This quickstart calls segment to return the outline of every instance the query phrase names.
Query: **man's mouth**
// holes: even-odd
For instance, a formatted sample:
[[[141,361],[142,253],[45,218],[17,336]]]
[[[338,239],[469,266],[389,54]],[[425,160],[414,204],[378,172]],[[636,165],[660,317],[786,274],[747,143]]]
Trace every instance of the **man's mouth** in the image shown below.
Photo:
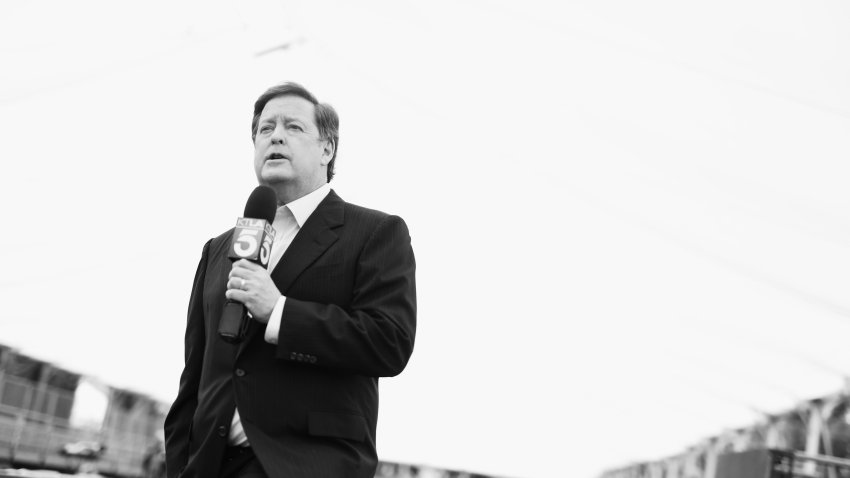
[[[266,160],[279,160],[288,159],[287,157],[280,153],[271,153],[267,155]]]

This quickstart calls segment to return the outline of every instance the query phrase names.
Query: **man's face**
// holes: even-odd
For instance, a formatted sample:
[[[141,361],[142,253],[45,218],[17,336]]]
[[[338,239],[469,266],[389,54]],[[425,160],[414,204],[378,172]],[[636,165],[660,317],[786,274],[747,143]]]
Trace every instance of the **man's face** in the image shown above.
[[[315,124],[314,105],[306,99],[292,95],[273,98],[265,106],[258,121],[256,136],[254,141],[255,151],[254,167],[258,180],[261,184],[272,186],[283,183],[291,190],[299,191],[301,195],[308,193],[327,182],[326,166],[330,161],[333,151],[329,142],[320,139],[318,129]]]

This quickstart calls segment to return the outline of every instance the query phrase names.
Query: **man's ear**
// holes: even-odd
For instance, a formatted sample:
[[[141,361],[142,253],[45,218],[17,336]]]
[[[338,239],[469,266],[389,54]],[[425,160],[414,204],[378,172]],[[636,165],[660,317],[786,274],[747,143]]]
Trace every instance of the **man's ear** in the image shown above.
[[[322,166],[327,166],[334,157],[335,149],[335,145],[329,140],[324,140],[321,162]]]

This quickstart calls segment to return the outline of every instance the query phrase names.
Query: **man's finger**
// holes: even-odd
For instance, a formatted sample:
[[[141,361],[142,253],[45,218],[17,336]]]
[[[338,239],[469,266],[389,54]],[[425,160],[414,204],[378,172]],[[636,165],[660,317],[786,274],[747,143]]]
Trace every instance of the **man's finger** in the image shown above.
[[[240,302],[247,306],[247,303],[250,299],[250,295],[247,291],[236,288],[232,288],[225,291],[225,298],[232,300]]]
[[[245,269],[251,271],[253,271],[261,268],[262,267],[252,262],[245,259],[241,259],[233,263],[233,270],[237,269],[237,268],[241,269]]]
[[[226,285],[228,289],[247,290],[248,281],[244,278],[236,276],[231,276],[228,280]]]

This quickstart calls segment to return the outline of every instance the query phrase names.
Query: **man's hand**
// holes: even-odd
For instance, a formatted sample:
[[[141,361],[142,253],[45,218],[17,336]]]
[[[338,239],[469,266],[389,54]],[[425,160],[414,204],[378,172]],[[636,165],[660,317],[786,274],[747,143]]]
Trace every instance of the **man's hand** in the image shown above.
[[[245,259],[241,259],[233,263],[227,284],[226,298],[244,303],[254,319],[264,324],[268,322],[271,313],[277,301],[282,295],[275,285],[266,269]]]

